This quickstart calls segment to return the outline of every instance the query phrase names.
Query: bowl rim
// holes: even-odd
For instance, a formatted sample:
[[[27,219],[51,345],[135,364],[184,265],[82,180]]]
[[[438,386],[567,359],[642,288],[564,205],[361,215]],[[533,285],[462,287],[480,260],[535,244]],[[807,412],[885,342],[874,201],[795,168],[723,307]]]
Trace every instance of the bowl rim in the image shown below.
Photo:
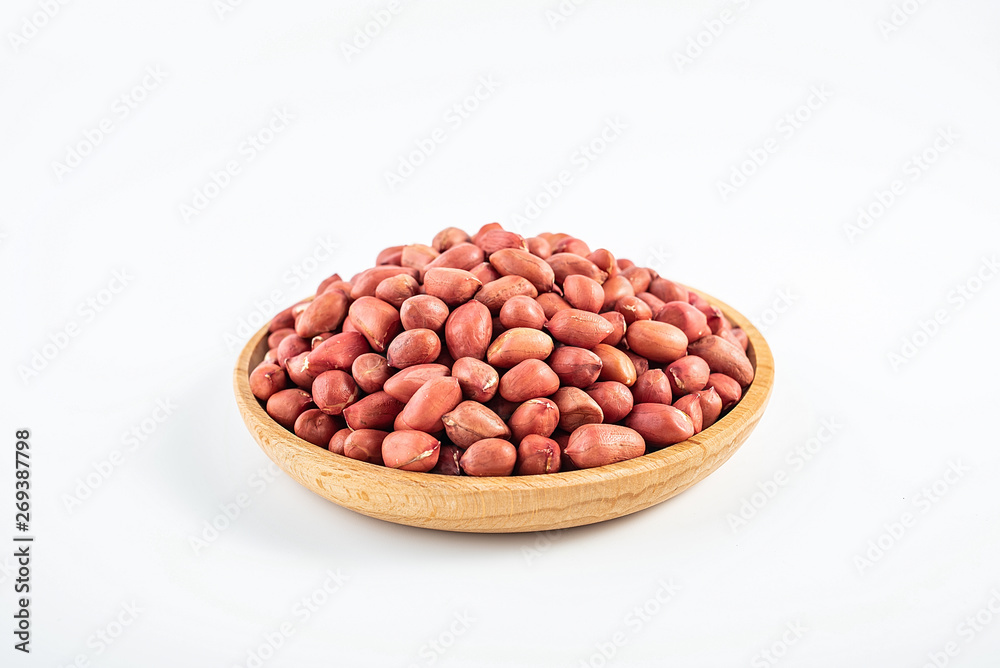
[[[704,458],[731,440],[731,434],[750,424],[755,425],[768,403],[774,380],[774,362],[770,348],[763,336],[747,318],[727,304],[699,290],[682,285],[721,310],[733,325],[741,327],[749,338],[748,355],[755,370],[754,378],[735,407],[710,427],[681,442],[635,458],[599,467],[545,474],[478,477],[461,475],[455,476],[401,470],[352,459],[307,442],[281,426],[270,417],[249,389],[249,374],[266,353],[266,340],[270,323],[266,324],[251,337],[239,354],[233,373],[235,399],[243,418],[265,455],[273,459],[263,443],[259,432],[266,432],[271,440],[280,440],[296,454],[325,457],[333,470],[353,472],[367,477],[375,472],[394,477],[397,483],[432,486],[443,492],[490,491],[501,481],[507,490],[539,490],[588,486],[600,480],[640,475],[653,469],[676,465],[699,455]]]

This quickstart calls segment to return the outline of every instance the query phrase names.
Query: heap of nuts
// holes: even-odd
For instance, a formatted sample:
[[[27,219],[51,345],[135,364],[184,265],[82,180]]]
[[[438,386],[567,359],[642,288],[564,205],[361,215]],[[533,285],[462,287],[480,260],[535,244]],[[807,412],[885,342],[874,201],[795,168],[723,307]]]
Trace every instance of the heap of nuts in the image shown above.
[[[739,400],[754,376],[745,332],[731,324],[719,309],[680,285],[570,235],[544,233],[527,239],[492,222],[472,236],[453,226],[438,233],[431,243],[389,247],[377,255],[376,264],[346,281],[336,274],[321,282],[314,296],[278,313],[269,324],[268,353],[250,375],[250,389],[274,420],[304,440],[343,456],[398,469],[454,475],[497,476],[539,474],[595,467],[629,459],[683,441],[714,423]]]

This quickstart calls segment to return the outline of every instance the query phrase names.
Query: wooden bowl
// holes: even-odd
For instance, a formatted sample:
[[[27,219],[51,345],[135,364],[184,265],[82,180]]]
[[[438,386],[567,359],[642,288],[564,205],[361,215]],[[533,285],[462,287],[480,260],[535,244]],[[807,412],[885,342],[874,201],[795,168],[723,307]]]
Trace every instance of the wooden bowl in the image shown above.
[[[764,412],[773,385],[773,360],[767,342],[745,317],[713,297],[698,293],[720,308],[733,324],[742,327],[749,337],[748,354],[757,374],[738,405],[715,424],[686,441],[640,457],[604,467],[545,475],[478,478],[403,471],[361,462],[324,450],[293,435],[271,419],[250,391],[248,374],[266,355],[267,327],[257,332],[240,353],[234,372],[235,397],[244,422],[266,455],[297,482],[334,503],[362,514],[400,524],[459,532],[496,533],[530,532],[585,525],[619,517],[653,506],[686,490],[721,466],[749,436]]]

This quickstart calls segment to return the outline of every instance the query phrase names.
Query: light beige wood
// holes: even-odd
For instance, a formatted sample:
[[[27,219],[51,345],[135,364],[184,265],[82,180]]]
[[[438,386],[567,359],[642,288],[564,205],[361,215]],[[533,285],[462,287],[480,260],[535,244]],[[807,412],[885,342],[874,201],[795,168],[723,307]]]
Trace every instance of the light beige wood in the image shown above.
[[[461,532],[494,533],[528,532],[584,525],[623,516],[649,507],[679,494],[717,469],[744,443],[759,421],[768,402],[773,382],[773,359],[766,341],[745,317],[713,297],[702,295],[720,308],[731,321],[745,330],[750,340],[749,355],[756,369],[755,379],[738,405],[716,424],[684,442],[632,460],[592,469],[533,476],[483,478],[446,476],[397,470],[361,462],[323,450],[295,436],[271,420],[249,389],[248,374],[266,355],[266,327],[257,332],[242,351],[233,374],[237,405],[250,432],[268,457],[296,481],[334,503],[368,516],[406,525]]]

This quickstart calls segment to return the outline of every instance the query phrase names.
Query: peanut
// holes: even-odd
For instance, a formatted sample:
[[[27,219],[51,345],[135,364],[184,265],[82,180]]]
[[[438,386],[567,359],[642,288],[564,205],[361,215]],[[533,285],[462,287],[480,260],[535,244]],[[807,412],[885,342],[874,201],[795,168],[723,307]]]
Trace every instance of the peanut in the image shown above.
[[[522,439],[517,449],[517,458],[515,471],[517,475],[533,475],[559,472],[560,468],[561,451],[557,442],[549,438],[535,434],[531,434]]]
[[[505,440],[494,438],[489,438],[475,442],[467,448],[461,457],[460,464],[463,471],[468,475],[480,477],[485,476],[508,476],[513,472],[517,458],[517,451],[511,443]]]
[[[716,335],[709,335],[692,343],[688,347],[689,354],[701,357],[713,373],[722,373],[734,379],[743,387],[749,386],[754,377],[754,370],[744,351],[734,344]]]
[[[564,452],[578,468],[590,468],[607,465],[641,456],[645,453],[645,443],[641,434],[631,428],[610,424],[588,424],[577,429],[571,433]]]
[[[411,430],[401,430],[389,433],[384,438],[381,445],[381,451],[383,462],[387,467],[411,471],[427,472],[434,468],[437,463],[439,455],[440,442],[432,436],[424,432]]]

